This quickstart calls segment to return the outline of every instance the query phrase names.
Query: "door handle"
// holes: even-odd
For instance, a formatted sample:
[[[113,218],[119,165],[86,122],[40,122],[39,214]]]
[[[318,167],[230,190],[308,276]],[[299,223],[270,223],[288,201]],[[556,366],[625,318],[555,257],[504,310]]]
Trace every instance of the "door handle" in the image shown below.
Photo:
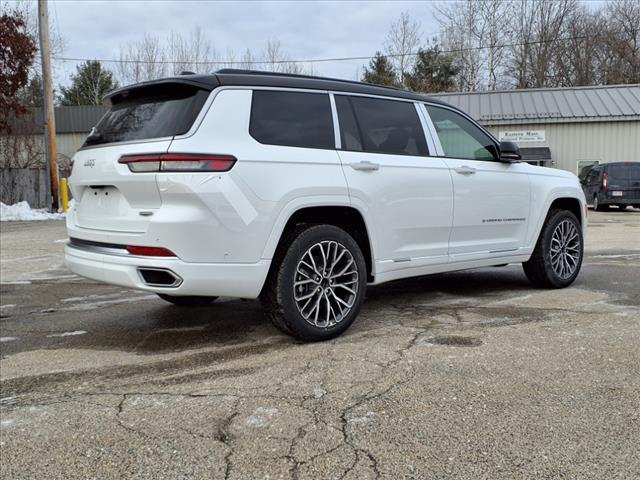
[[[362,161],[358,162],[350,163],[350,165],[354,170],[363,171],[374,171],[379,169],[380,168],[380,164],[367,161]]]
[[[454,169],[457,173],[465,175],[475,174],[476,173],[476,169],[465,165],[466,166],[457,167]]]

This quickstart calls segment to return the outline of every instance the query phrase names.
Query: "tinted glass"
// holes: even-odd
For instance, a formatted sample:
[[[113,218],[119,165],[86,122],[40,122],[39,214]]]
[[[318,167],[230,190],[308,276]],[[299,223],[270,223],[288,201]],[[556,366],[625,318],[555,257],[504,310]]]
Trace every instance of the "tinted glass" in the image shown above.
[[[312,148],[335,149],[335,143],[331,108],[328,94],[255,90],[253,94],[250,127],[250,134],[258,141],[265,144]]]
[[[414,103],[363,97],[352,97],[336,96],[336,102],[340,104],[338,111],[339,115],[345,114],[346,126],[341,132],[344,149],[363,150],[368,152],[379,153],[426,156],[428,151],[424,134]],[[352,108],[353,121],[349,119],[348,102]],[[342,115],[339,120],[342,124]]]
[[[433,123],[446,157],[477,160],[497,160],[497,150],[495,144],[489,136],[465,117],[451,110],[427,105],[426,107]]]
[[[640,165],[610,165],[607,170],[609,177],[613,179],[626,180],[640,180]]]
[[[361,136],[353,111],[349,98],[345,96],[336,96],[335,99],[340,127],[340,132],[342,149],[354,151],[362,151],[363,147],[361,141]]]
[[[132,91],[128,96],[119,99],[102,118],[96,126],[94,131],[85,142],[84,146],[153,138],[169,137],[186,133],[190,128],[195,120],[210,92],[193,87],[177,84],[158,85]]]

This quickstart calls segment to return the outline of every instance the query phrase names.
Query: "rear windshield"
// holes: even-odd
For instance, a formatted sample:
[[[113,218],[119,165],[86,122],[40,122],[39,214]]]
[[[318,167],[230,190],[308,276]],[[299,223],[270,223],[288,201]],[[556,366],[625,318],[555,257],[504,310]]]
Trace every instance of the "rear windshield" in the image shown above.
[[[640,180],[640,164],[632,164],[630,165],[610,165],[608,169],[608,173],[609,177],[613,179],[626,180]]]
[[[101,144],[153,138],[169,137],[186,133],[191,127],[210,92],[193,86],[181,84],[165,84],[151,86],[141,89],[133,90],[127,95],[120,95],[114,98],[112,107],[98,123],[92,133],[85,142],[84,146],[91,146]]]

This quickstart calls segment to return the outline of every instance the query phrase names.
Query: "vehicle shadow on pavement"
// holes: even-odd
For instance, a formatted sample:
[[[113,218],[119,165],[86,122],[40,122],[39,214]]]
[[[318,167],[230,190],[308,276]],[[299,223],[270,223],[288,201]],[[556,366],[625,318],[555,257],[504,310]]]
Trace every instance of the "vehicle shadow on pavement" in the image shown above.
[[[219,346],[228,347],[240,344],[276,342],[294,346],[301,343],[275,329],[265,317],[258,300],[221,299],[207,307],[180,307],[168,304],[159,299],[140,302],[136,305],[100,310],[93,314],[92,324],[86,327],[90,334],[60,339],[47,348],[88,348],[133,351],[140,354],[151,354]],[[433,275],[397,281],[369,288],[361,316],[344,335],[332,342],[353,341],[353,336],[373,331],[394,321],[394,312],[399,306],[411,308],[417,312],[424,310],[424,318],[451,310],[451,302],[457,303],[457,299],[471,305],[481,305],[487,301],[516,295],[531,288],[520,268],[507,267]],[[381,323],[377,316],[383,310],[388,313],[388,319]],[[440,304],[444,296],[449,302]]]

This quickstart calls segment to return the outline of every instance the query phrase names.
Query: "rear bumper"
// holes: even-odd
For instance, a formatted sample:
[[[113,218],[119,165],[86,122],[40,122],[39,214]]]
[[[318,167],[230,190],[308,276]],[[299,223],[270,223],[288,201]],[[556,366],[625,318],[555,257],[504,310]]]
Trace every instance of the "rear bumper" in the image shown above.
[[[227,296],[245,298],[257,298],[267,276],[270,264],[270,260],[262,260],[254,264],[212,263],[187,263],[176,258],[142,257],[131,255],[123,256],[106,254],[79,249],[67,244],[65,248],[65,260],[69,269],[74,273],[87,278],[110,284],[152,292],[179,295]],[[181,280],[176,286],[164,287],[148,285],[140,274],[139,268],[159,269],[172,272]]]
[[[598,201],[602,205],[640,205],[640,198],[635,198],[613,197],[608,197]]]

